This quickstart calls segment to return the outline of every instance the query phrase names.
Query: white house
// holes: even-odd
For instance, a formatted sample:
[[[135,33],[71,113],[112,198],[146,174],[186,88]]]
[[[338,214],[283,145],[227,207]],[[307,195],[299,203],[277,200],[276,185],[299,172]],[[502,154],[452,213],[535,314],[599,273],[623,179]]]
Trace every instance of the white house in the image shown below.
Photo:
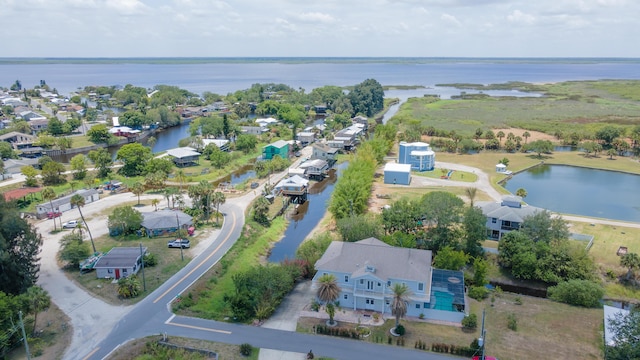
[[[341,307],[379,312],[391,317],[391,303],[394,295],[392,289],[395,283],[406,284],[411,292],[408,299],[407,316],[418,317],[422,315],[428,319],[457,322],[461,321],[465,314],[466,304],[463,273],[459,271],[438,270],[431,267],[432,255],[431,251],[408,248],[393,247],[375,238],[368,238],[354,243],[337,241],[332,242],[324,254],[315,264],[316,274],[313,279],[313,284],[317,289],[319,278],[326,274],[333,274],[340,289],[338,300]]]
[[[108,253],[104,255],[97,261],[93,267],[96,271],[97,278],[107,278],[118,279],[136,274],[142,266],[142,256],[147,250],[146,246],[141,249],[139,247],[116,247],[111,249]]]
[[[229,151],[229,140],[223,139],[202,139],[202,140],[204,147],[205,147],[210,144],[215,144],[220,150],[225,151]]]
[[[72,209],[71,200],[72,196],[77,195],[75,194],[81,195],[84,199],[86,204],[99,200],[99,192],[95,189],[90,189],[86,190],[79,190],[71,194],[51,201],[52,202],[47,201],[43,203],[36,206],[36,213],[41,216],[50,212],[64,212]]]
[[[503,235],[511,231],[520,229],[521,225],[525,218],[530,216],[543,209],[536,207],[522,204],[522,198],[518,196],[504,196],[501,202],[483,201],[476,202],[475,206],[479,207],[487,218],[486,224],[488,238],[495,240],[500,240]]]
[[[496,165],[496,171],[497,173],[501,173],[507,175],[511,175],[512,173],[512,171],[507,170],[507,166],[504,164],[500,163]]]

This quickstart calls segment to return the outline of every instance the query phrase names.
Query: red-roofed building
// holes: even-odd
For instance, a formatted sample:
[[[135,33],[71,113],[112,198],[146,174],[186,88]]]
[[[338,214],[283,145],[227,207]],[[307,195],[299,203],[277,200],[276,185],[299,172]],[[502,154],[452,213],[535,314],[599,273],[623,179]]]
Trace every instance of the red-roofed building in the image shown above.
[[[37,188],[21,188],[7,191],[2,194],[7,202],[15,200],[26,197],[28,195],[34,193],[39,192],[43,189],[39,187]]]

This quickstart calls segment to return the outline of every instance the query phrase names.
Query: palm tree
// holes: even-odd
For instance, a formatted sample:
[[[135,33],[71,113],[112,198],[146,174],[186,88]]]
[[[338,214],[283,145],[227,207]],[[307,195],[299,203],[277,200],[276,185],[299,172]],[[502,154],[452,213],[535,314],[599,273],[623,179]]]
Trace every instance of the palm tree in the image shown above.
[[[56,216],[55,218],[56,212],[51,201],[56,198],[56,194],[54,190],[50,187],[46,187],[42,192],[41,194],[44,200],[49,200],[50,204],[51,211],[54,215],[53,219],[54,225],[54,231],[57,231],[56,220]]]
[[[212,201],[214,205],[216,208],[216,222],[219,226],[219,218],[220,210],[219,212],[220,205],[224,204],[226,202],[226,198],[224,194],[223,193],[218,191],[214,191],[212,195]]]
[[[180,192],[182,192],[183,188],[183,184],[186,180],[186,175],[183,169],[178,169],[175,174],[175,178],[180,184]]]
[[[529,132],[525,131],[522,135],[523,138],[524,136],[525,140],[525,144],[526,144],[529,137],[531,136]]]
[[[516,192],[516,196],[521,196],[519,197],[525,198],[527,196],[527,192],[526,189],[522,188],[518,188]]]
[[[46,308],[50,306],[50,297],[47,291],[36,285],[31,287],[27,289],[26,297],[28,300],[28,306],[29,310],[33,312],[34,317],[33,330],[33,334],[36,335],[37,323],[37,317],[38,313]]]
[[[638,254],[634,253],[627,253],[622,256],[620,260],[620,264],[623,266],[627,267],[628,271],[626,275],[626,280],[629,280],[633,274],[636,269],[640,268],[640,257]]]
[[[503,137],[504,139],[505,135],[503,131],[499,131],[496,135],[496,137],[498,137],[501,144],[501,142]]]
[[[131,192],[138,196],[138,207],[140,204],[140,195],[144,193],[144,185],[138,181],[131,186]]]
[[[84,197],[78,194],[76,194],[71,197],[70,202],[72,206],[76,206],[77,207],[81,217],[83,223],[86,228],[89,235],[92,246],[93,252],[96,253],[97,251],[89,228],[84,218],[81,208],[85,205],[85,201]]]
[[[332,304],[338,297],[340,292],[340,288],[338,287],[336,279],[333,274],[323,274],[318,280],[319,286],[317,292],[317,296],[320,301],[326,304]],[[330,325],[334,325],[333,316],[335,313],[334,308],[327,307],[327,312],[330,318],[329,323]]]
[[[407,311],[408,302],[408,298],[410,294],[410,290],[406,284],[399,283],[395,283],[392,288],[392,291],[394,295],[393,300],[391,306],[392,315],[396,316],[395,317],[395,328],[397,328],[399,324],[400,319],[406,315]]]
[[[157,208],[157,207],[160,202],[160,200],[156,198],[155,198],[151,200],[151,205],[155,207],[155,211],[159,210]]]
[[[473,207],[474,205],[474,200],[476,196],[477,188],[473,187],[468,187],[470,188],[466,188],[465,191],[466,195],[469,197],[470,201],[470,207]]]

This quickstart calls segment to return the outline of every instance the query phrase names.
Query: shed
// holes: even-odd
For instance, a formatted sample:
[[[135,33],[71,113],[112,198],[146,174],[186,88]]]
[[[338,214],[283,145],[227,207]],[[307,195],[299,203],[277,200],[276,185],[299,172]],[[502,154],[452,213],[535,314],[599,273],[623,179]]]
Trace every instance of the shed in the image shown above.
[[[384,183],[388,184],[409,185],[411,178],[410,174],[411,172],[411,164],[387,163],[384,168]]]
[[[496,172],[500,173],[504,173],[506,170],[507,166],[501,163],[500,163],[496,165]]]
[[[147,249],[146,247],[141,248],[139,247],[116,247],[111,249],[108,253],[104,255],[97,261],[93,267],[96,271],[97,278],[109,278],[118,279],[136,274],[141,267],[142,263],[142,254],[146,253]]]
[[[51,201],[47,201],[40,204],[36,206],[36,211],[39,216],[43,216],[50,212],[64,212],[72,209],[71,198],[75,195],[81,195],[84,199],[86,204],[99,200],[99,192],[95,189],[88,189],[84,190],[79,190],[73,193],[68,195]]]

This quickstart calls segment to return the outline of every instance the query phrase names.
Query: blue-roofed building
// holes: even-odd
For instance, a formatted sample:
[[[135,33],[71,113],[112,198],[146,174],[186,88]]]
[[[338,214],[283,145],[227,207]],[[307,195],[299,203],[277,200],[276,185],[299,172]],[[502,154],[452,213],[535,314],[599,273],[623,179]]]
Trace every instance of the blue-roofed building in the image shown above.
[[[398,163],[403,164],[410,164],[412,170],[423,171],[433,170],[435,166],[435,153],[427,143],[419,142],[414,142],[410,143],[404,142],[400,142],[399,147]]]

